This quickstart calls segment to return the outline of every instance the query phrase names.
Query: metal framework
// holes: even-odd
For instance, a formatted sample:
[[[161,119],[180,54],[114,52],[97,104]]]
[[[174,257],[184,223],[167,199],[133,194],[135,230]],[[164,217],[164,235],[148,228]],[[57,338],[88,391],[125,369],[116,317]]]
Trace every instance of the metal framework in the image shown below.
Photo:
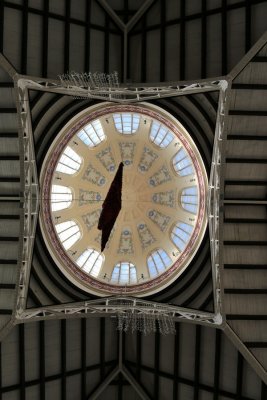
[[[175,321],[184,320],[190,322],[195,322],[211,326],[216,326],[222,324],[222,319],[220,315],[214,315],[213,313],[203,312],[191,309],[184,308],[171,305],[148,301],[143,300],[131,297],[116,296],[89,301],[81,302],[69,305],[52,306],[27,309],[21,312],[17,317],[16,323],[21,323],[30,322],[33,320],[40,320],[64,318],[68,318],[96,316],[107,316],[126,315],[129,313],[135,313],[137,318],[141,317],[145,315],[149,317],[158,319],[166,317],[170,317]]]
[[[28,90],[20,88],[16,92],[16,99],[18,110],[20,137],[23,141],[22,178],[24,183],[23,198],[23,207],[24,211],[23,226],[23,234],[21,254],[20,263],[19,282],[17,286],[17,296],[15,314],[15,319],[26,307],[27,293],[29,284],[30,272],[37,220],[38,219],[39,199],[39,191],[37,170],[36,166],[33,142],[33,138],[31,122],[29,104]],[[15,78],[15,88],[16,86],[16,76]]]
[[[21,132],[24,142],[24,170],[25,178],[24,201],[24,224],[22,258],[15,318],[15,323],[27,322],[37,320],[60,318],[121,315],[127,313],[137,320],[143,315],[149,316],[158,320],[162,318],[171,318],[175,321],[182,320],[212,326],[222,327],[223,322],[221,300],[219,219],[220,197],[221,144],[223,135],[228,83],[225,79],[206,81],[172,83],[154,86],[139,85],[129,86],[98,87],[94,84],[90,87],[81,87],[70,85],[62,85],[62,81],[28,77],[17,75],[16,81]],[[211,252],[215,309],[215,313],[206,313],[170,305],[143,301],[135,298],[119,296],[80,303],[75,303],[69,306],[63,305],[26,310],[26,299],[30,273],[30,269],[39,204],[37,175],[34,155],[32,130],[31,126],[28,93],[30,89],[67,95],[91,98],[122,103],[131,103],[167,97],[180,96],[211,91],[220,91],[220,97],[212,159],[212,165],[209,185],[208,204],[209,227],[211,240]]]
[[[225,80],[220,82],[221,87],[217,115],[214,143],[213,148],[212,161],[209,182],[208,200],[207,204],[210,239],[211,259],[213,275],[213,284],[214,300],[215,314],[223,315],[222,298],[223,293],[221,286],[221,272],[222,268],[221,255],[219,250],[222,245],[222,239],[220,236],[220,226],[222,222],[223,216],[221,204],[222,204],[222,197],[221,195],[223,188],[221,188],[221,175],[222,153],[222,148],[225,123],[225,118],[228,111],[228,92],[231,84]]]
[[[182,82],[178,84],[174,82],[152,85],[139,84],[127,86],[123,84],[103,87],[102,85],[96,86],[97,81],[92,85],[86,85],[85,79],[78,78],[81,74],[73,73],[73,79],[63,79],[56,80],[30,77],[21,75],[18,79],[18,87],[22,90],[28,89],[56,93],[71,96],[75,98],[92,99],[115,102],[122,104],[127,103],[133,103],[142,101],[155,100],[160,98],[173,97],[206,92],[220,90],[225,86],[225,80],[220,78],[211,80],[205,80]]]

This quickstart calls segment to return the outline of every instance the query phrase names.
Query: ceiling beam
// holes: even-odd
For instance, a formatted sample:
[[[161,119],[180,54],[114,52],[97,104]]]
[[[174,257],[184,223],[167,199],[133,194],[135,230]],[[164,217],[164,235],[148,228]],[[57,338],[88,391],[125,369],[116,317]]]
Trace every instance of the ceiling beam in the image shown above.
[[[88,400],[96,400],[101,394],[115,378],[118,374],[119,374],[120,370],[119,366],[116,366],[102,381],[100,385],[98,385],[96,389],[88,396]]]
[[[159,376],[158,372],[160,369],[159,360],[160,362],[160,344],[161,346],[160,339],[160,334],[158,328],[157,331],[155,333],[154,352],[154,394],[153,398],[154,400],[158,400],[159,398]]]
[[[45,400],[46,397],[45,392],[46,387],[45,384],[45,323],[44,321],[40,321],[39,326],[39,369],[40,389],[39,391],[40,395],[40,400]]]
[[[66,400],[66,320],[61,320],[61,336],[60,334],[61,342],[61,400]]]
[[[178,383],[179,369],[179,365],[180,345],[180,325],[179,323],[175,323],[176,335],[175,333],[174,342],[174,349],[173,368],[173,374],[174,378],[173,383],[173,393],[172,400],[178,400]]]
[[[87,331],[86,327],[87,321],[87,320],[82,318],[80,321],[81,327],[81,371],[81,398],[84,399],[86,398],[86,363],[87,345],[86,341]]]
[[[19,365],[20,385],[20,400],[24,400],[26,399],[26,395],[25,376],[25,337],[24,324],[19,325]]]
[[[107,13],[113,21],[119,28],[120,29],[124,32],[126,27],[122,20],[121,19],[117,14],[109,5],[106,0],[97,0],[97,1]]]
[[[194,400],[198,400],[199,398],[199,389],[200,369],[200,362],[201,342],[201,326],[196,326],[195,331],[195,355],[194,374]]]
[[[136,380],[133,376],[125,366],[123,366],[121,370],[121,372],[123,375],[129,382],[133,388],[142,400],[151,400],[151,399],[146,393],[143,388]]]
[[[146,0],[126,25],[126,30],[128,34],[130,31],[137,23],[148,9],[151,7],[155,0]]]
[[[213,400],[218,400],[219,398],[219,389],[220,375],[221,355],[221,342],[222,334],[221,330],[217,329],[216,332],[215,347],[214,352],[215,356],[214,367],[214,395]]]
[[[266,385],[267,383],[267,374],[264,368],[251,352],[244,344],[241,340],[236,334],[233,330],[227,322],[224,331],[226,335],[232,342],[239,351],[241,352],[243,356],[251,366],[256,372],[260,378],[261,379],[263,380]],[[238,316],[233,316],[234,318],[232,319],[240,319],[244,316],[244,319],[248,319],[249,316],[245,316],[237,315]],[[250,319],[260,319],[260,317],[265,317],[267,320],[267,316],[261,316],[255,315],[250,317],[252,318]],[[226,318],[229,319],[229,316]]]

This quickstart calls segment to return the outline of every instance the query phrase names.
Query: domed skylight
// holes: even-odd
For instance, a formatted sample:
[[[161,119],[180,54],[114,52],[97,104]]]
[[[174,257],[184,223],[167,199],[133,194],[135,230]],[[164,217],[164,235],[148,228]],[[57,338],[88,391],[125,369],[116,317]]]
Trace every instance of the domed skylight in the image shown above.
[[[169,284],[180,275],[195,254],[203,236],[206,224],[205,207],[207,180],[204,166],[191,138],[182,126],[165,112],[153,106],[117,106],[108,104],[104,107],[99,105],[84,111],[72,120],[72,136],[67,128],[62,130],[60,137],[52,147],[43,166],[42,175],[43,188],[42,199],[41,225],[55,260],[65,275],[84,290],[100,295],[127,293],[139,296],[152,294]],[[104,248],[102,235],[106,236]],[[105,210],[105,217],[103,221],[102,210]],[[55,232],[51,237],[49,232]]]

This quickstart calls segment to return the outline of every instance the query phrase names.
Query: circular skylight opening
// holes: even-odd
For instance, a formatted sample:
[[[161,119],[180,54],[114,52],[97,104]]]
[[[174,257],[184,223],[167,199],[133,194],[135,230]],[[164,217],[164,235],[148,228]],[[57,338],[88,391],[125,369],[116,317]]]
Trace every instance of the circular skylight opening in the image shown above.
[[[207,176],[201,157],[191,137],[180,123],[168,113],[158,107],[143,103],[137,106],[102,104],[85,110],[73,118],[59,133],[46,156],[41,173],[41,206],[40,219],[42,231],[47,245],[57,265],[68,278],[79,287],[91,293],[102,296],[121,293],[139,296],[149,295],[159,291],[177,279],[193,258],[202,240],[207,223],[205,202],[207,190]]]

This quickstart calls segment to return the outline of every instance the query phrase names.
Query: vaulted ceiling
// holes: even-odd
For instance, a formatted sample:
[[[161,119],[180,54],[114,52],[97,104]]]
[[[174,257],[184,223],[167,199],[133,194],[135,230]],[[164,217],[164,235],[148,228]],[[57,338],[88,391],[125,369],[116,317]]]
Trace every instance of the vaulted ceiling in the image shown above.
[[[221,400],[232,399],[263,400],[267,398],[267,328],[266,277],[267,259],[266,244],[267,232],[266,197],[267,191],[266,130],[267,44],[266,31],[267,1],[209,0],[149,0],[145,2],[137,0],[1,0],[0,5],[0,206],[0,334],[2,340],[0,350],[0,399],[8,400],[19,399],[144,399]],[[74,114],[97,102],[93,99],[79,100],[65,94],[33,89],[29,91],[27,116],[19,103],[19,91],[16,86],[18,75],[55,79],[61,74],[71,71],[111,72],[118,71],[121,82],[129,86],[141,82],[155,86],[152,82],[197,82],[223,76],[230,83],[227,100],[228,113],[224,129],[221,177],[220,243],[224,329],[175,320],[176,335],[118,333],[115,318],[99,317],[56,319],[16,324],[17,294],[21,292],[26,309],[70,304],[93,299],[67,281],[56,267],[46,247],[38,224],[35,236],[27,240],[24,233],[28,187],[25,154],[36,160],[38,175],[49,145],[60,129]],[[208,173],[211,167],[213,144],[219,104],[219,90],[150,101],[175,115],[191,134],[201,153]],[[146,299],[210,313],[214,311],[214,287],[210,249],[210,237],[207,229],[203,243],[190,266],[180,278],[167,289]],[[24,292],[27,282],[18,280],[30,254],[30,244],[34,244],[28,292]],[[35,154],[28,154],[27,137],[22,133],[31,123]],[[34,200],[34,189],[30,195]]]

